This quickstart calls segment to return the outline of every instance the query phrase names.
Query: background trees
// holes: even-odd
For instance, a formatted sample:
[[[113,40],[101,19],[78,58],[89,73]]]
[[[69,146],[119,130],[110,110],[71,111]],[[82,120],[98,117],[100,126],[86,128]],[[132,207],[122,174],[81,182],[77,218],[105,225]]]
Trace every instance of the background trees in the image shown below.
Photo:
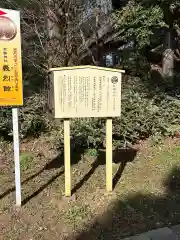
[[[123,82],[122,102],[123,100],[122,117],[115,120],[114,134],[116,143],[135,142],[150,136],[173,135],[178,130],[180,121],[179,106],[179,76],[180,54],[180,1],[172,0],[145,1],[141,0],[107,1],[105,5],[102,1],[48,0],[5,0],[1,0],[1,7],[21,10],[22,24],[23,65],[25,106],[21,111],[21,127],[22,137],[29,135],[36,135],[45,130],[49,131],[55,124],[49,120],[46,104],[47,100],[46,92],[48,88],[48,69],[52,67],[85,64],[104,65],[102,58],[112,51],[115,57],[120,59],[116,62],[116,67],[124,68],[127,72]],[[103,121],[74,120],[74,137],[81,132],[95,145],[103,142],[103,134],[104,125]],[[11,125],[10,110],[1,110],[0,131],[2,136],[8,136],[11,132]]]
[[[125,41],[133,41],[134,45],[133,51],[130,51],[130,55],[136,53],[136,55],[145,56],[147,60],[151,67],[150,69],[151,71],[155,70],[159,72],[161,78],[168,78],[174,76],[173,72],[179,64],[179,58],[180,24],[180,3],[177,1],[168,1],[164,0],[154,1],[135,1],[124,1],[125,5],[118,10],[114,15],[115,26],[117,33],[117,35]],[[126,53],[126,57],[130,58],[129,57]]]

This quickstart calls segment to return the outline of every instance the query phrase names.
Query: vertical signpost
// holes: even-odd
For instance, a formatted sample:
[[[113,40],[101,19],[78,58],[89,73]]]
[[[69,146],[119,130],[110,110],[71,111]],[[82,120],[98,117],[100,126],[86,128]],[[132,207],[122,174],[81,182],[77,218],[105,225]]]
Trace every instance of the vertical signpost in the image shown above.
[[[49,98],[51,107],[54,112],[55,118],[64,120],[64,149],[65,171],[65,194],[67,197],[71,196],[71,177],[70,154],[70,124],[69,119],[74,118],[82,118],[93,117],[97,118],[101,117],[106,119],[106,188],[108,192],[112,191],[113,186],[112,175],[112,117],[119,117],[121,113],[121,76],[124,71],[119,69],[114,69],[91,66],[80,66],[76,67],[71,67],[50,69],[51,75],[51,85],[52,87]]]
[[[65,191],[65,195],[66,197],[70,197],[71,195],[71,169],[70,152],[70,123],[69,119],[64,119],[64,154],[65,170],[65,186],[66,184]]]
[[[106,121],[106,187],[108,192],[112,191],[113,186],[112,171],[112,118],[107,118]]]
[[[18,107],[23,105],[23,97],[22,74],[21,49],[20,19],[20,15],[19,11],[12,10],[6,9],[0,9],[0,107],[12,107],[13,128],[14,148],[15,174],[16,196],[16,205],[21,207],[21,190],[20,173],[19,140],[18,117]]]

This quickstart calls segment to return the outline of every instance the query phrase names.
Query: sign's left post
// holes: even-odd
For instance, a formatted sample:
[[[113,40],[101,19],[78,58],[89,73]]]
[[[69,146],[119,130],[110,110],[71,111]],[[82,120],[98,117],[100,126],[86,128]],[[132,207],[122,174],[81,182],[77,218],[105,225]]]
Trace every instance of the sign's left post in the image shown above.
[[[18,115],[18,108],[14,108],[12,109],[13,127],[13,133],[14,149],[14,153],[15,171],[15,177],[16,195],[16,206],[21,206],[21,186],[20,169],[20,149],[19,138]]]
[[[21,191],[20,168],[20,163],[19,130],[18,116],[19,108],[17,107],[23,106],[23,95],[22,72],[21,47],[20,17],[20,12],[15,10],[3,9],[0,8],[0,107],[5,107],[12,108],[13,128],[14,150],[15,172],[16,199],[16,206],[21,206]]]

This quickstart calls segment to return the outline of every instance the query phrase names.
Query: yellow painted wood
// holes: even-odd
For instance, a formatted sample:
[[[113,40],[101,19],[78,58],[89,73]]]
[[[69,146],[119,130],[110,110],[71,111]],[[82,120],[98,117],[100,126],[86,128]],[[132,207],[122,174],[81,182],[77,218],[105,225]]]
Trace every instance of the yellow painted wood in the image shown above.
[[[108,71],[112,72],[116,72],[125,73],[125,70],[110,68],[100,67],[88,65],[83,65],[85,66],[78,66],[66,67],[50,68],[49,70],[50,72],[53,71],[69,70],[82,69],[89,69],[87,68],[94,69]]]
[[[71,195],[71,169],[70,152],[70,123],[69,119],[65,119],[64,122],[64,156],[65,172],[65,195],[66,197],[70,197]]]
[[[112,191],[113,187],[112,170],[112,118],[108,118],[106,121],[106,188],[108,192]]]

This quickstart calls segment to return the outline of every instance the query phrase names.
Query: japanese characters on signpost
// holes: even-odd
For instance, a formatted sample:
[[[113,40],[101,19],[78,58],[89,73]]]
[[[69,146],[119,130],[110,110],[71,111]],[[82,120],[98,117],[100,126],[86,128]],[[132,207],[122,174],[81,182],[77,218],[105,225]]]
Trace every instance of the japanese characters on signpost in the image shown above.
[[[16,205],[19,206],[21,205],[21,193],[20,170],[19,142],[18,116],[18,107],[23,105],[23,97],[22,74],[21,51],[21,45],[20,22],[20,15],[19,11],[12,10],[6,9],[0,9],[0,69],[0,107],[12,107],[13,125],[14,151],[15,171],[16,198]]]
[[[76,67],[56,68],[50,69],[51,76],[50,79],[51,85],[49,95],[49,103],[55,117],[64,120],[64,148],[65,170],[65,194],[67,197],[71,196],[71,176],[70,153],[70,126],[69,119],[72,118],[97,117],[106,118],[106,188],[108,192],[112,190],[112,123],[112,117],[119,117],[121,113],[121,76],[124,71],[119,69],[114,69],[91,66],[80,66]]]

